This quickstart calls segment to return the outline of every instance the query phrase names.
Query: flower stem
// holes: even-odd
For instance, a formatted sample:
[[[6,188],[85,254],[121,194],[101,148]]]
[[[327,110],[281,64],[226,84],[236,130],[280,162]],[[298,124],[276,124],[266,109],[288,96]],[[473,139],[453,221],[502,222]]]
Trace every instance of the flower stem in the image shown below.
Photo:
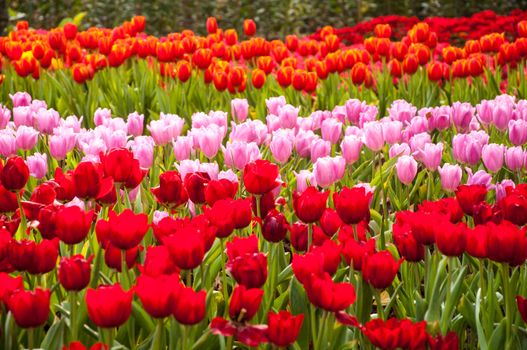
[[[221,248],[222,270],[222,289],[224,300],[225,307],[224,314],[226,317],[228,310],[228,306],[227,308],[228,300],[228,288],[227,284],[226,265],[226,259],[227,261],[225,250],[225,239],[220,239],[221,244]]]
[[[500,267],[502,275],[503,282],[504,295],[503,299],[505,304],[506,331],[506,338],[505,349],[510,349],[512,334],[512,325],[513,311],[513,307],[510,303],[515,299],[511,292],[511,287],[509,277],[509,263],[502,263]]]
[[[308,226],[308,234],[307,243],[307,247],[306,251],[308,251],[308,253],[311,246],[312,246],[313,238],[313,230],[312,223],[309,223]]]
[[[29,350],[33,350],[34,348],[34,328],[29,328],[27,329],[28,339],[28,348]]]
[[[382,303],[381,293],[380,290],[376,289],[374,289],[374,295],[376,303],[378,316],[380,318],[383,320],[385,320],[384,309]]]
[[[129,272],[126,260],[126,250],[121,250],[121,284],[125,290],[130,288],[130,279]]]
[[[164,348],[164,319],[158,319],[157,322],[154,341],[152,345],[152,350],[160,350]]]
[[[71,291],[69,292],[70,304],[70,323],[71,337],[71,341],[75,341],[78,337],[77,332],[77,300],[76,296],[77,296],[75,291]]]

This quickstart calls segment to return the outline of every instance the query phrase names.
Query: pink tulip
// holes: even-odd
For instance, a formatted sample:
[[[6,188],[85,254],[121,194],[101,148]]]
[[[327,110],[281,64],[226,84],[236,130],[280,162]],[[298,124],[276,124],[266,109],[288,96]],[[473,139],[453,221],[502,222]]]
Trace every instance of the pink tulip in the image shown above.
[[[296,186],[296,191],[300,193],[304,192],[309,186],[317,186],[315,175],[311,172],[307,170],[302,170],[298,173],[295,172],[296,180],[297,188]]]
[[[286,105],[286,100],[284,96],[280,96],[278,97],[272,97],[265,100],[266,104],[267,107],[270,114],[278,115],[279,113],[279,109],[284,106]]]
[[[30,172],[30,175],[38,179],[40,179],[46,176],[48,168],[47,159],[47,154],[35,153],[27,158],[26,162]]]
[[[31,103],[32,98],[31,97],[27,92],[17,92],[14,94],[8,94],[11,99],[14,107],[29,106]]]
[[[514,189],[516,185],[515,185],[514,181],[513,181],[509,179],[505,179],[495,185],[496,198],[496,202],[498,202],[505,197],[507,192],[507,188],[511,188]]]
[[[247,118],[249,111],[249,105],[247,99],[242,99],[236,98],[231,100],[231,114],[233,118],[234,119],[238,122],[244,122]]]
[[[23,125],[29,126],[33,126],[34,122],[34,118],[35,112],[33,112],[29,106],[21,106],[13,108],[13,120],[15,124],[17,127]]]
[[[98,108],[95,112],[93,118],[94,122],[96,126],[104,125],[107,120],[111,119],[111,110],[106,108]]]
[[[397,120],[391,121],[387,121],[383,120],[382,127],[383,137],[387,144],[392,145],[392,144],[400,142],[402,138],[402,134],[401,134],[403,126],[402,122],[401,122]]]
[[[274,158],[278,163],[283,164],[287,162],[291,155],[293,150],[293,139],[294,141],[293,131],[289,129],[281,129],[273,132],[271,141],[269,147]]]
[[[314,141],[319,138],[313,131],[309,130],[305,131],[300,129],[296,135],[294,140],[296,153],[301,157],[304,158],[310,157],[311,153],[311,148]]]
[[[73,129],[75,133],[79,133],[81,130],[82,123],[83,119],[83,117],[78,118],[77,116],[71,115],[64,120],[62,122],[61,126]]]
[[[392,158],[399,156],[406,155],[410,155],[411,152],[410,147],[407,143],[404,143],[400,144],[396,143],[391,146],[389,150],[389,157]]]
[[[426,143],[423,148],[419,149],[416,154],[418,154],[417,159],[421,161],[429,171],[434,171],[437,169],[441,162],[443,149],[443,144],[441,143],[436,144],[430,143]]]
[[[458,165],[453,165],[446,162],[443,166],[438,168],[439,173],[441,181],[442,189],[448,192],[453,192],[456,190],[460,183],[462,175],[462,168]]]
[[[352,164],[357,161],[360,157],[362,145],[362,141],[361,138],[353,135],[345,136],[340,146],[342,155],[348,164]]]
[[[363,139],[363,143],[371,150],[375,152],[379,151],[384,147],[383,127],[380,122],[367,122],[363,127],[364,135]]]
[[[458,131],[463,131],[467,130],[469,126],[473,116],[475,112],[475,108],[469,103],[453,102],[451,109],[451,113],[452,121]]]
[[[416,114],[417,108],[410,103],[404,100],[396,100],[392,102],[391,106],[387,109],[388,115],[391,119],[401,122],[409,122]]]
[[[280,126],[283,128],[294,128],[296,125],[299,112],[300,108],[293,107],[292,105],[287,104],[284,106],[280,107],[278,111],[278,115],[280,122]]]
[[[148,136],[137,136],[133,141],[129,142],[128,146],[132,151],[135,159],[137,159],[141,168],[147,169],[151,167],[153,163],[154,149],[154,142],[152,138]]]
[[[506,149],[505,154],[505,163],[507,167],[508,168],[513,171],[517,171],[521,169],[523,167],[524,163],[524,156],[525,158],[524,152],[522,148],[518,146],[514,147],[511,147]]]
[[[192,133],[193,138],[197,140],[199,145],[199,148],[207,158],[211,159],[215,157],[217,153],[220,148],[222,140],[222,135],[223,133],[220,127],[214,124],[210,124],[209,126],[205,127],[201,127]]]
[[[481,185],[486,186],[488,190],[492,189],[492,185],[491,184],[492,180],[492,176],[485,171],[483,170],[479,170],[475,172],[477,173],[473,173],[471,168],[465,168],[466,171],[468,175],[468,178],[466,184],[469,185]]]
[[[329,141],[325,141],[321,139],[314,139],[311,145],[311,160],[314,164],[318,158],[323,157],[329,156],[331,148],[331,145]]]
[[[176,161],[181,161],[187,159],[189,159],[193,146],[193,140],[191,136],[178,136],[174,142],[173,140],[173,148],[174,154]]]
[[[342,133],[342,123],[335,119],[327,119],[322,122],[321,129],[322,138],[327,141],[328,141],[332,144],[336,144],[339,140]]]
[[[5,129],[8,124],[10,120],[11,116],[11,111],[6,107],[0,104],[0,129]]]
[[[224,161],[226,166],[240,170],[244,168],[246,164],[247,164],[261,158],[260,151],[257,144],[253,142],[247,143],[239,141],[235,141],[233,142],[228,142],[225,147],[222,146],[224,157]]]
[[[260,146],[266,139],[268,135],[268,129],[266,125],[260,120],[246,120],[244,123],[236,124],[233,121],[231,124],[231,132],[229,138],[233,141],[240,141],[248,143],[253,142]]]
[[[143,127],[144,119],[144,115],[136,112],[132,112],[134,113],[129,114],[127,118],[127,133],[132,136],[138,136],[142,135],[144,126]]]
[[[73,150],[76,144],[76,135],[72,129],[64,128],[59,129],[61,130],[55,130],[58,132],[49,137],[49,147],[51,156],[56,159],[59,160],[66,158],[67,153]]]
[[[520,119],[516,120],[510,120],[508,125],[509,135],[510,141],[516,146],[524,145],[527,141],[527,121]]]
[[[407,185],[411,183],[414,179],[417,173],[417,163],[415,159],[411,156],[407,155],[403,155],[398,158],[396,165],[396,169],[397,175],[399,179],[403,184]]]
[[[147,127],[156,145],[160,145],[162,146],[170,143],[176,139],[181,133],[185,122],[185,120],[174,114],[170,114],[160,113],[160,120],[152,120]]]
[[[351,123],[356,124],[359,122],[360,113],[365,109],[367,105],[366,102],[361,101],[357,99],[351,99],[347,101],[346,101],[345,105],[346,113],[347,120]]]
[[[482,147],[482,159],[484,164],[490,172],[496,172],[502,169],[504,158],[504,146],[496,144],[489,144]]]
[[[39,109],[35,116],[35,121],[36,127],[41,133],[48,134],[52,134],[54,129],[60,125],[61,119],[59,113],[53,109]]]
[[[237,175],[230,169],[229,169],[225,171],[220,171],[218,174],[218,180],[225,179],[226,179],[236,184],[239,183],[239,180]]]
[[[271,114],[266,116],[266,123],[269,134],[281,128],[281,124],[280,119],[278,116]]]
[[[343,177],[345,171],[345,167],[346,163],[343,157],[338,156],[336,157],[324,157],[318,158],[313,167],[313,173],[316,179],[316,183],[320,186],[324,188],[328,188],[333,184],[338,181]]]
[[[0,131],[0,154],[4,157],[8,157],[16,154],[16,139],[14,134],[12,130],[6,129]]]
[[[439,106],[441,107],[436,107],[432,109],[431,113],[431,117],[429,120],[429,129],[432,130],[436,129],[439,130],[444,130],[450,127],[451,123],[451,116],[452,112],[450,106]]]
[[[16,148],[24,150],[31,150],[36,144],[38,140],[39,133],[32,127],[22,125],[17,128],[16,133]]]
[[[414,135],[410,138],[408,143],[412,152],[417,152],[421,149],[423,149],[426,144],[431,143],[431,138],[430,134],[429,134],[425,132]]]

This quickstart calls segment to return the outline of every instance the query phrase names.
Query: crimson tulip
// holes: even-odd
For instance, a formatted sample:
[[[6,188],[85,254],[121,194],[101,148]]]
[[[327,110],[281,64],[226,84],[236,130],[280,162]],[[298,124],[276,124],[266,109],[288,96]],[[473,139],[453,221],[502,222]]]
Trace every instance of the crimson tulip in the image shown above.
[[[179,288],[183,288],[180,283],[179,276],[178,274],[173,274],[169,275],[160,275],[153,277],[146,275],[138,276],[135,291],[143,306],[147,313],[154,318],[164,318],[170,316],[172,313],[172,306],[174,303],[176,294],[178,293]]]
[[[300,314],[296,316],[291,315],[291,313],[287,311],[282,310],[277,313],[271,312],[268,313],[268,323],[267,336],[270,342],[279,347],[287,347],[296,341],[303,323],[304,315]]]
[[[467,228],[464,223],[454,224],[449,222],[445,222],[442,226],[436,228],[435,240],[438,248],[441,253],[447,256],[459,256],[463,254],[465,250],[466,244],[466,232]]]
[[[287,220],[283,214],[279,212],[275,209],[271,209],[266,215],[262,225],[262,234],[265,239],[270,242],[278,242],[284,239],[287,233],[289,226]]]
[[[259,159],[246,165],[244,169],[243,181],[247,191],[252,194],[258,195],[262,195],[269,192],[279,185],[277,178],[279,174],[279,169],[277,165],[265,160],[261,160]]]
[[[201,204],[205,202],[205,189],[211,179],[207,172],[195,172],[194,173],[190,173],[185,176],[184,183],[185,188],[191,201],[196,204]]]
[[[260,288],[265,284],[267,277],[267,258],[265,254],[261,253],[254,253],[252,254],[245,254],[237,257],[230,261],[227,267],[234,279],[241,285],[243,285],[248,288]]]
[[[12,277],[8,274],[4,272],[0,272],[0,302],[3,302],[6,306],[10,296],[14,291],[19,289],[23,289],[23,277],[21,276]]]
[[[62,241],[67,244],[76,244],[82,242],[87,236],[90,230],[94,215],[93,210],[86,212],[78,206],[71,206],[67,207],[63,206],[58,209],[54,216],[55,235]]]
[[[133,290],[124,291],[119,283],[112,285],[101,285],[95,289],[91,288],[88,289],[86,295],[86,302],[89,319],[97,326],[103,328],[109,328],[118,327],[124,324],[128,319],[130,317],[132,308]]]
[[[107,243],[104,247],[105,250],[104,255],[104,259],[107,266],[111,268],[115,269],[119,272],[122,272],[122,252],[124,251],[110,243]],[[126,268],[131,269],[136,263],[140,248],[141,247],[137,246],[130,249],[125,250],[125,254]]]
[[[381,252],[374,253],[365,257],[362,268],[362,273],[365,280],[375,288],[382,289],[389,287],[392,283],[398,271],[401,261],[397,262],[389,251],[379,251]]]
[[[127,188],[132,189],[138,186],[141,182],[145,174],[141,168],[137,159],[135,159],[133,153],[129,150],[125,148],[113,148],[105,154],[100,155],[102,167],[105,175],[106,176],[112,177],[115,183],[122,183]]]
[[[192,226],[188,226],[183,228],[171,235],[164,238],[163,244],[167,246],[169,252],[172,260],[178,268],[187,270],[197,268],[201,263],[205,253],[205,245],[203,237],[196,233]]]
[[[186,325],[193,325],[199,323],[204,319],[206,311],[206,292],[203,290],[196,292],[190,287],[186,287],[182,286],[176,291],[175,302],[173,305],[172,313],[177,321],[181,324]]]
[[[75,255],[71,257],[63,257],[60,262],[58,270],[58,279],[63,288],[68,291],[80,291],[87,287],[90,281],[91,271],[91,263],[93,256],[87,259],[86,259],[81,255]]]
[[[218,180],[213,180],[209,181],[205,187],[204,193],[206,202],[210,207],[217,201],[222,199],[226,199],[230,198],[233,199],[236,194],[238,188],[238,184],[236,182],[232,182],[226,179],[222,179]]]
[[[370,204],[373,194],[371,191],[367,191],[364,187],[355,187],[351,188],[344,187],[339,193],[335,192],[333,195],[333,200],[335,205],[335,209],[343,222],[347,224],[356,224],[362,221],[370,221]]]
[[[226,244],[226,248],[227,254],[229,261],[232,261],[237,258],[243,256],[247,254],[254,254],[259,252],[258,247],[258,237],[254,234],[247,237],[240,237],[236,236],[231,241]]]
[[[14,156],[9,158],[6,163],[1,170],[0,177],[0,181],[3,187],[9,191],[18,191],[24,188],[29,178],[29,169],[24,159],[18,156]]]
[[[180,175],[177,171],[167,171],[159,176],[159,186],[151,189],[151,191],[155,196],[157,201],[162,204],[170,207],[175,208],[184,203],[188,201],[188,195]]]
[[[462,185],[458,187],[456,193],[456,197],[462,210],[468,215],[472,215],[473,213],[474,207],[484,201],[486,197],[487,191],[486,187],[483,185]]]
[[[366,241],[356,241],[353,237],[344,242],[344,245],[342,249],[342,254],[344,258],[349,265],[353,264],[353,269],[360,272],[363,268],[364,261],[366,256],[375,253],[375,239],[370,239]]]
[[[230,301],[229,306],[229,315],[231,319],[238,322],[249,321],[254,317],[258,310],[260,306],[264,292],[263,290],[255,288],[249,289],[242,285],[239,285],[234,288]]]
[[[306,223],[313,223],[318,221],[322,216],[326,208],[326,202],[330,192],[319,192],[315,187],[311,186],[304,191],[300,195],[298,192],[294,192],[293,197],[293,204],[295,213],[300,220]]]
[[[131,209],[125,209],[122,213],[116,214],[113,210],[109,212],[109,216],[108,220],[99,220],[96,225],[96,231],[102,232],[99,234],[105,235],[109,242],[116,247],[123,250],[127,250],[131,249],[139,244],[149,229],[148,221],[148,217],[145,213],[135,214]]]
[[[23,328],[33,328],[41,326],[47,322],[50,310],[50,300],[51,292],[40,288],[36,288],[35,291],[27,291],[23,289],[17,289],[11,293],[7,301],[7,305],[13,316],[17,325]]]
[[[331,312],[337,312],[345,309],[355,302],[356,297],[354,288],[352,284],[346,282],[336,283],[332,280],[330,274],[324,273],[320,276],[313,274],[309,277],[304,285],[309,301],[315,306]]]

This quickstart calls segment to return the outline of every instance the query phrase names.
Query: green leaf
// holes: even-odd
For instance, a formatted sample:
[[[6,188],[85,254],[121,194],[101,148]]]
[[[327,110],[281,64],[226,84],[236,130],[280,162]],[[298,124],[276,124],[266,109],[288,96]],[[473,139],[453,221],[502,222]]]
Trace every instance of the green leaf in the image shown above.
[[[40,346],[41,348],[46,349],[61,349],[63,345],[65,326],[64,319],[62,319],[58,322],[53,324],[46,332],[46,334]]]

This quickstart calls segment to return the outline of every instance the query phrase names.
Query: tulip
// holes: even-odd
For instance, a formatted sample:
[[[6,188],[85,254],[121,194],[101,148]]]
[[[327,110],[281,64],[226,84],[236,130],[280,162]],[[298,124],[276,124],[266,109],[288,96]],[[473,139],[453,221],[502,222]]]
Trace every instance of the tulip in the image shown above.
[[[195,233],[193,227],[184,227],[177,231],[173,234],[164,238],[163,242],[167,247],[173,262],[178,268],[190,270],[199,266],[203,259],[205,252],[205,243],[202,237],[196,234]]]
[[[295,150],[299,156],[303,158],[307,158],[311,156],[314,141],[320,138],[311,130],[307,130],[300,129],[295,136],[294,144]],[[324,154],[328,152],[325,149],[327,142],[324,142]]]
[[[333,312],[341,311],[345,309],[355,302],[356,297],[354,288],[352,284],[344,282],[338,283],[333,282],[329,274],[325,273],[320,276],[313,274],[309,277],[304,285],[308,298],[312,304],[316,307]]]
[[[105,262],[108,267],[116,270],[119,272],[123,272],[123,255],[125,262],[125,269],[131,269],[136,263],[139,252],[139,247],[137,246],[132,248],[128,250],[122,250],[116,247],[109,242],[102,239],[98,235],[98,240],[100,244],[105,250],[104,254],[104,258]]]
[[[271,141],[269,147],[274,158],[278,163],[283,164],[287,162],[291,155],[293,150],[293,134],[291,130],[281,129],[273,132]]]
[[[359,137],[351,135],[347,135],[349,136],[345,136],[340,146],[341,148],[342,155],[348,164],[352,164],[356,162],[360,157],[362,145],[362,141]]]
[[[249,289],[242,285],[239,285],[234,288],[229,304],[229,315],[231,319],[238,322],[249,321],[255,316],[259,308],[264,293],[263,290],[255,288]]]
[[[190,173],[185,176],[184,182],[185,188],[189,196],[189,199],[196,204],[201,204],[205,202],[205,189],[207,185],[210,180],[210,176],[206,173],[202,172],[193,172],[195,173]]]
[[[12,277],[8,274],[4,272],[0,272],[0,302],[7,306],[8,304],[9,298],[14,291],[20,290],[24,290],[23,276]]]
[[[395,143],[401,142],[402,136],[401,131],[403,126],[402,122],[395,120],[397,121],[383,121],[382,124],[382,130],[384,141],[390,145],[391,145]]]
[[[273,97],[266,99],[266,105],[268,109],[269,113],[276,115],[280,114],[279,113],[279,109],[287,104],[284,96],[280,96],[278,97]]]
[[[73,150],[75,146],[77,139],[76,134],[74,134],[72,129],[67,129],[63,128],[60,134],[54,134],[49,137],[49,143],[50,153],[52,157],[58,160],[62,160],[66,158],[67,154]]]
[[[327,141],[328,141],[332,144],[337,144],[338,140],[339,140],[342,133],[342,123],[335,119],[327,119],[322,122],[321,128],[322,138],[323,139]]]
[[[187,325],[193,325],[199,323],[204,319],[206,312],[206,293],[204,290],[197,292],[190,287],[181,287],[176,291],[175,301],[172,312],[175,318],[180,324]]]
[[[331,208],[326,208],[320,220],[320,225],[325,234],[329,237],[332,237],[340,228],[344,224],[340,218],[335,210]]]
[[[251,254],[244,254],[233,259],[229,263],[226,267],[236,281],[247,288],[261,288],[265,283],[267,279],[267,258],[265,254],[261,253],[255,253]]]
[[[316,162],[318,158],[326,157],[330,155],[331,148],[331,144],[329,141],[325,141],[321,139],[314,139],[311,144],[311,148],[310,152],[311,162],[314,163]]]
[[[114,246],[122,250],[128,250],[133,248],[139,244],[142,240],[149,228],[147,215],[143,213],[135,214],[131,209],[126,209],[119,214],[117,214],[112,210],[110,210],[108,220],[99,220],[96,225],[96,229],[98,236],[103,236]]]
[[[225,165],[239,169],[243,169],[247,164],[261,158],[260,151],[257,144],[253,142],[248,143],[239,141],[235,141],[233,142],[228,142],[225,147],[222,146],[224,157]]]
[[[456,128],[461,131],[467,130],[475,111],[475,108],[468,103],[454,102],[452,105],[451,110],[452,116],[452,120]]]
[[[520,296],[516,296],[516,299],[518,310],[524,322],[527,323],[527,299]]]
[[[89,319],[97,326],[103,328],[109,328],[118,327],[122,325],[127,321],[131,314],[132,306],[133,292],[132,290],[125,292],[119,283],[112,285],[104,285],[100,286],[95,289],[89,288],[86,294],[86,302]]]
[[[425,251],[423,245],[417,242],[411,231],[411,226],[407,224],[394,223],[392,227],[394,242],[398,250],[400,255],[406,260],[412,262],[418,262],[423,260]]]
[[[143,114],[139,114],[136,112],[132,112],[134,113],[129,114],[127,118],[127,133],[130,135],[135,136],[139,136],[143,134],[143,130],[144,116]]]
[[[39,133],[33,127],[22,125],[17,128],[16,135],[16,144],[17,148],[24,150],[31,150],[37,144],[38,138]]]
[[[226,246],[227,255],[230,262],[231,261],[247,254],[251,255],[259,252],[258,247],[258,237],[254,234],[246,238],[234,237],[232,241],[227,243]]]
[[[408,122],[416,115],[417,108],[410,103],[404,100],[395,100],[387,110],[388,114],[391,119],[396,120],[403,123]]]
[[[164,318],[171,315],[174,301],[180,287],[181,288],[178,274],[173,274],[171,275],[162,275],[153,277],[146,275],[142,275],[137,278],[137,284],[135,288],[135,291],[143,306],[147,313],[154,318]]]
[[[60,240],[67,244],[73,245],[82,242],[87,236],[90,230],[94,214],[93,210],[86,212],[82,209],[76,206],[69,207],[61,207],[56,213],[54,217],[54,224],[56,229],[55,234]]]
[[[487,190],[485,186],[481,185],[460,185],[456,191],[456,197],[462,210],[468,215],[472,215],[474,207],[484,201],[486,197]]]
[[[435,171],[441,163],[442,154],[443,150],[443,143],[434,144],[430,143],[426,143],[422,149],[418,150],[418,159],[423,162],[426,168],[431,171]]]
[[[4,157],[9,157],[15,155],[17,151],[15,135],[10,131],[4,130],[5,131],[0,130],[0,154]]]
[[[464,223],[454,224],[448,222],[444,222],[441,226],[436,229],[435,237],[435,241],[438,248],[441,253],[447,256],[460,256],[464,253],[466,245],[466,232],[467,228]]]
[[[133,189],[139,185],[144,176],[144,172],[140,169],[138,160],[134,158],[133,154],[130,150],[122,148],[114,148],[101,157],[101,163],[105,176],[112,177],[115,183],[122,183],[127,188]]]
[[[439,176],[440,174],[441,183],[443,190],[450,192],[454,192],[458,187],[461,180],[462,175],[462,171],[460,165],[452,165],[446,162],[443,166],[438,168]]]
[[[334,183],[338,181],[343,177],[345,169],[345,161],[343,157],[338,156],[336,157],[322,157],[317,159],[313,167],[313,172],[315,177],[316,183],[320,186],[324,188],[328,188]]]
[[[300,172],[295,174],[297,186],[296,190],[299,194],[300,193],[304,192],[307,188],[311,186],[315,186],[316,188],[317,184],[316,179],[314,174],[307,170],[300,170]]]
[[[221,179],[219,180],[212,180],[207,183],[204,189],[204,194],[205,202],[210,206],[214,205],[215,202],[222,199],[233,199],[236,194],[238,187],[237,182],[234,183],[229,180],[225,179]]]
[[[26,184],[28,180],[29,176],[29,169],[23,158],[16,156],[8,159],[6,163],[1,170],[0,179],[2,186],[6,189],[10,191],[17,191],[22,189]]]
[[[414,179],[417,173],[417,163],[413,157],[404,155],[398,158],[396,165],[396,169],[397,175],[399,179],[403,184],[407,185],[411,183]]]
[[[406,143],[399,144],[395,143],[390,147],[389,152],[389,157],[392,158],[399,156],[407,155],[407,156],[411,154],[410,146]]]
[[[521,146],[527,142],[527,121],[521,119],[516,120],[510,120],[508,124],[509,138],[512,143],[516,146]]]
[[[17,325],[23,328],[34,328],[44,325],[47,321],[50,309],[50,299],[51,291],[38,288],[33,291],[27,291],[23,289],[14,290],[7,300],[7,305],[13,316]]]
[[[273,243],[278,242],[284,239],[287,233],[289,226],[285,217],[283,214],[274,209],[267,213],[263,222],[262,227],[262,234],[264,238],[268,241]]]
[[[159,176],[159,186],[151,189],[151,191],[155,196],[157,201],[163,205],[167,205],[174,208],[188,201],[188,195],[182,180],[178,172],[176,171],[167,171]]]
[[[61,259],[58,270],[58,279],[65,290],[70,291],[80,291],[87,287],[90,281],[91,271],[90,265],[93,258],[93,256],[86,260],[82,255],[76,255],[68,258],[64,257]]]
[[[508,263],[512,266],[517,266],[523,264],[527,258],[527,239],[524,234],[523,230],[519,230],[515,225],[507,221],[503,221],[498,225],[491,222],[486,224],[490,227],[489,228],[487,239],[487,250],[488,258],[494,261],[502,263]]]
[[[521,169],[524,165],[524,152],[522,148],[518,146],[516,147],[510,147],[505,150],[505,163],[507,167],[508,168],[512,171],[517,171]]]
[[[55,128],[59,127],[61,120],[59,113],[53,109],[39,108],[35,116],[35,121],[36,127],[40,132],[48,135],[53,133]]]
[[[364,132],[363,143],[371,150],[375,152],[380,151],[384,145],[383,126],[380,122],[366,122],[363,127]]]
[[[270,342],[275,345],[281,347],[286,347],[294,343],[298,336],[303,323],[304,315],[302,314],[293,317],[289,312],[281,310],[279,313],[269,312],[268,315],[268,325],[267,336]]]
[[[370,204],[373,194],[372,192],[368,191],[363,187],[357,187],[351,188],[344,187],[339,193],[335,192],[333,195],[333,200],[335,204],[335,209],[344,223],[349,224],[356,224],[362,221],[369,221],[370,217]]]
[[[41,179],[45,177],[48,171],[47,154],[35,153],[31,156],[28,156],[26,160],[29,169],[30,175],[38,179]]]
[[[300,194],[296,192],[293,195],[293,204],[295,211],[295,213],[299,219],[306,223],[312,223],[316,222],[320,219],[326,208],[326,202],[330,192],[320,192],[314,187],[312,186],[307,188],[304,192]]]
[[[240,99],[236,98],[231,100],[231,114],[233,118],[234,119],[239,122],[244,122],[247,118],[249,111],[249,105],[247,100],[245,99]]]
[[[380,289],[385,289],[391,285],[398,271],[401,261],[396,261],[389,251],[380,251],[366,256],[363,263],[362,270],[364,279],[375,288]]]
[[[32,99],[31,95],[26,92],[17,92],[14,94],[9,94],[9,96],[13,104],[13,107],[28,106],[30,106]]]
[[[489,144],[482,147],[482,158],[483,162],[489,171],[494,172],[500,171],[503,165],[504,155],[504,146],[496,144]]]
[[[257,160],[248,164],[244,167],[243,180],[247,191],[252,194],[262,195],[274,189],[278,184],[277,179],[279,172],[278,166],[275,165],[266,160]]]

